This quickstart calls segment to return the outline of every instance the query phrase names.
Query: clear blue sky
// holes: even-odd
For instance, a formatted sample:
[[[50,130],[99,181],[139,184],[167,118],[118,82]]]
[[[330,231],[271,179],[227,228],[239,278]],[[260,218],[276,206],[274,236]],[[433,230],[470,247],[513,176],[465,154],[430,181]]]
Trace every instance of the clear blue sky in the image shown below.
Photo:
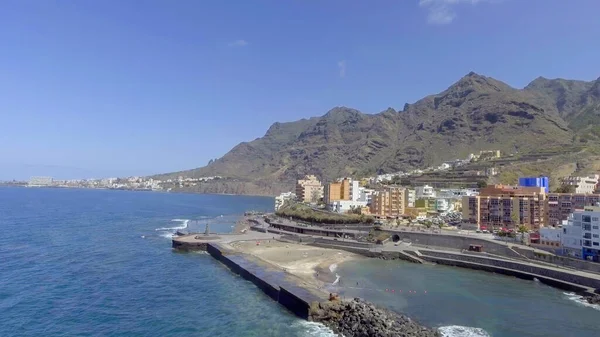
[[[538,76],[590,80],[600,77],[600,0],[250,0],[77,1],[3,0],[0,5],[0,180],[48,174],[63,178],[139,175],[193,168],[205,165],[209,159],[220,157],[238,143],[261,137],[272,123],[321,115],[334,106],[345,105],[372,114],[390,107],[398,109],[428,94],[439,92],[471,70],[522,87]]]

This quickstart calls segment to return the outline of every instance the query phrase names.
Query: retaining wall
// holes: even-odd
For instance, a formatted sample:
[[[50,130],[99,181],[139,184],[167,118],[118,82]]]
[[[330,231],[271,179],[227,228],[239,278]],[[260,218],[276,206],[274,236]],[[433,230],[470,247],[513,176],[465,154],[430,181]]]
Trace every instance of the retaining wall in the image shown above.
[[[243,255],[239,255],[217,243],[208,243],[206,250],[211,256],[226,265],[230,270],[253,283],[267,295],[301,318],[308,319],[310,310],[310,304],[316,301],[320,303],[323,299],[303,288],[298,286],[292,282],[287,280],[288,275],[281,271],[277,270],[271,269],[248,259]]]
[[[417,245],[424,246],[430,246],[454,249],[463,250],[468,250],[470,245],[482,245],[484,250],[489,253],[504,256],[515,258],[524,258],[504,244],[478,238],[453,235],[447,235],[428,233],[413,232],[393,231],[387,231],[387,232],[398,235],[401,240],[408,240]]]
[[[532,250],[523,249],[516,247],[514,248],[516,251],[530,259],[549,263],[553,264],[572,268],[580,270],[584,270],[597,273],[600,273],[600,264],[593,262],[575,259],[567,257],[547,254],[537,253]]]
[[[317,243],[328,244],[330,245],[341,246],[359,248],[365,249],[369,249],[375,246],[373,245],[375,244],[368,243],[356,242],[337,240],[332,240],[321,238],[314,238],[314,242]]]
[[[555,270],[519,262],[480,257],[468,255],[454,254],[450,253],[425,250],[419,250],[423,254],[421,258],[428,261],[450,265],[465,266],[465,264],[451,262],[450,260],[460,262],[471,263],[480,265],[473,269],[487,270],[487,268],[480,268],[479,266],[484,265],[490,267],[494,267],[513,270],[512,275],[518,272],[530,274],[531,278],[536,277],[552,278],[556,280],[592,288],[596,289],[600,288],[600,279],[596,279],[563,271]],[[439,261],[435,258],[440,258],[448,261]],[[491,270],[495,272],[503,272],[501,271]]]

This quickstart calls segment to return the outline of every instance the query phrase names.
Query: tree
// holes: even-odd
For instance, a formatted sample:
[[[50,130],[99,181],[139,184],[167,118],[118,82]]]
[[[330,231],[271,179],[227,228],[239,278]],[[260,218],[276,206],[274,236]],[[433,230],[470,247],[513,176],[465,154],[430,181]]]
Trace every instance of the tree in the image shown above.
[[[477,181],[477,187],[480,188],[484,188],[488,186],[486,185],[488,185],[486,181]]]
[[[524,234],[529,232],[529,230],[527,226],[523,225],[519,225],[518,229],[517,230],[521,235],[521,243],[524,244]]]
[[[424,222],[425,227],[429,230],[430,228],[431,230],[432,225],[433,225],[431,221],[428,220]]]
[[[511,219],[514,226],[516,229],[520,224],[520,216],[519,212],[513,212],[515,211],[511,212]]]

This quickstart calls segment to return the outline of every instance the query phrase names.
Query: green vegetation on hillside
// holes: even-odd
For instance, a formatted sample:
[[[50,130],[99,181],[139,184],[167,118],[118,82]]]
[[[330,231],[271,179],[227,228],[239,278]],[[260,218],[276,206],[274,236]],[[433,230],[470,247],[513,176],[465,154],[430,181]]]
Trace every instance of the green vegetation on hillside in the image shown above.
[[[374,223],[374,219],[372,216],[349,214],[340,214],[317,210],[315,210],[304,204],[286,204],[285,206],[279,209],[275,214],[282,217],[290,217],[294,219],[313,223],[332,224],[370,223]]]

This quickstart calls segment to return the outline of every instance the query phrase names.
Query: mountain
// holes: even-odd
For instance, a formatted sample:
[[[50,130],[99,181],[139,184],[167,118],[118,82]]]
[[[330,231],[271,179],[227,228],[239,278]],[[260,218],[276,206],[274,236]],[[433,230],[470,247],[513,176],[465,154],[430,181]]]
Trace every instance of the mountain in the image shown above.
[[[600,135],[598,128],[600,124],[600,77],[595,81],[589,82],[572,80],[558,79],[551,80],[539,77],[525,87],[525,91],[539,94],[550,101],[556,108],[563,119],[569,123],[569,127],[585,137],[598,139]]]
[[[335,107],[322,116],[286,123],[274,123],[261,138],[239,144],[222,157],[201,168],[157,176],[163,178],[179,176],[198,177],[219,175],[228,178],[230,186],[209,184],[199,188],[201,192],[260,194],[272,194],[291,189],[296,179],[306,174],[315,174],[325,181],[345,175],[363,175],[421,168],[438,164],[446,160],[466,157],[469,153],[489,149],[497,149],[507,153],[528,152],[545,148],[570,145],[577,141],[575,133],[583,129],[590,130],[599,125],[600,80],[589,82],[538,78],[523,89],[515,89],[500,81],[471,72],[439,94],[428,96],[412,104],[406,104],[401,112],[390,108],[378,114],[368,114],[346,107]]]

